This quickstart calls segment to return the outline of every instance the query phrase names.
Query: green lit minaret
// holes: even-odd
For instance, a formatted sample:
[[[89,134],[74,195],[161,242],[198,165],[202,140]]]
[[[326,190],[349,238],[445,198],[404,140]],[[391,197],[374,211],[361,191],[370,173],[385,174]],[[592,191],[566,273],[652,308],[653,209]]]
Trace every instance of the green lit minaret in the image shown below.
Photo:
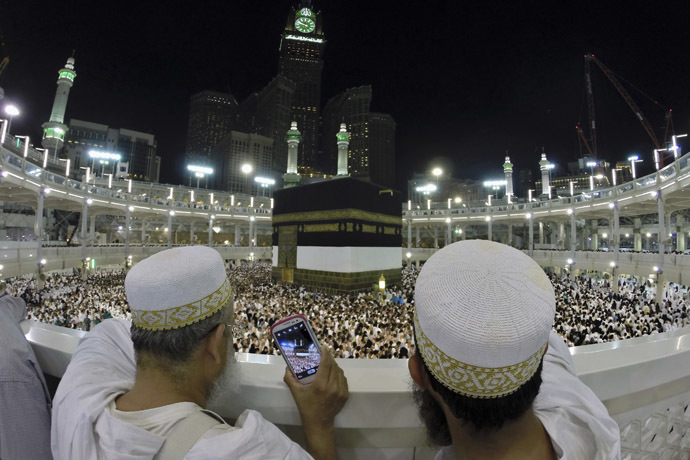
[[[68,128],[64,121],[64,116],[69,95],[70,90],[77,75],[74,66],[75,62],[74,57],[70,57],[63,68],[59,72],[59,77],[57,81],[57,89],[51,113],[50,120],[42,125],[43,131],[43,135],[42,146],[55,152],[59,151],[62,148]]]
[[[507,154],[505,157],[505,161],[503,166],[506,183],[506,187],[505,191],[507,196],[511,196],[514,194],[513,189],[513,177],[512,179],[513,171],[513,165],[510,160],[510,158]]]
[[[286,138],[288,145],[288,157],[286,174],[283,175],[283,184],[284,188],[288,188],[300,185],[301,177],[298,173],[298,147],[302,137],[300,131],[298,130],[296,121],[292,121],[290,130],[286,133]]]
[[[350,133],[347,131],[345,123],[341,123],[339,132],[336,134],[338,150],[337,169],[337,177],[349,177],[348,162],[348,148],[350,140]]]

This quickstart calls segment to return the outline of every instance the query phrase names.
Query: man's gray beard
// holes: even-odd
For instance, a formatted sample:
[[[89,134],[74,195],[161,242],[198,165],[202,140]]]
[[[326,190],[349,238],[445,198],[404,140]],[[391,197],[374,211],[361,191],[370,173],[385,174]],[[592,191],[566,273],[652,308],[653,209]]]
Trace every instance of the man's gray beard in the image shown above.
[[[239,390],[240,386],[240,366],[236,359],[232,345],[232,341],[229,341],[229,348],[224,369],[222,373],[212,385],[209,391],[209,395],[207,399],[207,406],[217,406],[225,399],[232,400],[240,394]]]

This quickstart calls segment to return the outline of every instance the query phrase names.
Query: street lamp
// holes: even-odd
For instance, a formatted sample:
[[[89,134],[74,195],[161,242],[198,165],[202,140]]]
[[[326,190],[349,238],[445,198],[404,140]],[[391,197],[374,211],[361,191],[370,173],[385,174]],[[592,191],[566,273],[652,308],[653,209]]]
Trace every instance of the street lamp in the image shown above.
[[[23,139],[24,141],[23,156],[24,165],[28,156],[28,150],[30,142],[30,140],[29,136],[14,136],[18,139]]]
[[[9,134],[10,133],[11,123],[14,116],[18,116],[20,113],[19,109],[14,105],[10,104],[9,104],[5,106],[5,112],[10,118],[7,129],[7,133]]]
[[[483,183],[484,187],[492,189],[496,195],[495,198],[498,199],[498,191],[502,186],[506,186],[507,182],[506,180],[488,180]]]
[[[436,167],[432,169],[432,174],[435,178],[437,189],[438,187],[439,181],[439,177],[443,174],[443,170],[439,167]]]
[[[253,168],[251,164],[246,163],[241,166],[241,170],[245,175],[245,182],[246,188],[245,193],[250,194],[250,188],[249,184],[248,175],[252,172]]]
[[[633,155],[628,158],[631,164],[631,168],[632,178],[636,180],[636,172],[635,163],[644,161],[640,160],[638,155]]]
[[[191,173],[194,173],[194,175],[197,179],[197,190],[199,187],[199,183],[200,179],[212,174],[214,172],[213,168],[196,165],[188,165],[187,168],[190,172],[190,187],[191,185]]]
[[[71,160],[69,159],[59,159],[59,161],[63,161],[66,162],[65,176],[68,180],[69,178],[70,168],[70,164]]]
[[[95,160],[98,160],[101,165],[101,178],[104,174],[104,166],[110,164],[110,161],[117,162],[121,160],[121,155],[117,153],[103,152],[94,150],[90,150],[88,154],[92,161],[92,167]],[[93,168],[93,169],[95,173],[95,168]]]
[[[271,189],[269,188],[275,185],[275,180],[271,178],[257,176],[254,181],[261,185],[260,186],[262,190],[262,196],[264,196],[263,191],[264,189]],[[269,191],[269,196],[270,194],[270,190]]]
[[[43,158],[42,165],[43,169],[46,169],[48,160],[48,149],[46,148],[35,148],[36,151],[40,151],[43,152]]]
[[[672,146],[671,150],[673,150],[674,154],[674,159],[678,158],[679,149],[677,144],[677,140],[678,138],[687,137],[687,134],[682,134],[680,135],[673,135],[672,138]]]
[[[433,184],[430,183],[425,185],[416,187],[415,191],[419,193],[422,193],[422,195],[427,196],[431,194],[432,193],[437,191],[437,186]],[[427,199],[427,201],[431,201],[429,200]],[[422,197],[417,197],[420,198]]]

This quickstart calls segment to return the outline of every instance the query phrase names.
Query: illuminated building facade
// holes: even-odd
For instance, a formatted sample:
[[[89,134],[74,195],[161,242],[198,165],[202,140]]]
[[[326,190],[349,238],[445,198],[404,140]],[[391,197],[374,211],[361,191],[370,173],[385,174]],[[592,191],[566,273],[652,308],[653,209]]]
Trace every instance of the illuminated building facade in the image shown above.
[[[318,167],[318,160],[319,122],[321,98],[321,83],[323,64],[323,53],[325,45],[325,40],[322,28],[323,22],[321,13],[314,12],[310,0],[302,0],[297,10],[292,9],[288,17],[287,23],[280,41],[279,74],[294,82],[296,86],[292,102],[292,120],[297,121],[299,130],[302,134],[302,141],[299,146],[298,161],[299,166]]]
[[[350,89],[330,99],[324,108],[322,118],[323,128],[321,141],[325,171],[333,171],[336,166],[338,152],[336,138],[341,123],[345,123],[350,134],[350,140],[348,148],[348,170],[352,176],[366,179],[377,184],[391,187],[395,187],[395,133],[396,125],[391,115],[371,112],[372,87],[368,85]]]
[[[158,182],[160,177],[160,166],[161,158],[157,154],[157,142],[153,135],[132,130],[110,128],[106,125],[75,119],[71,119],[69,123],[65,143],[64,155],[71,161],[72,171],[78,174],[79,169],[89,167],[92,173],[98,176],[105,174],[112,174],[116,177],[130,178],[134,180],[150,182]],[[100,152],[107,152],[120,155],[120,161],[100,160],[91,158],[88,153],[93,150]],[[127,168],[122,172],[120,168]]]
[[[253,93],[242,102],[239,107],[239,118],[242,131],[259,134],[274,139],[273,154],[271,161],[272,178],[279,179],[286,169],[288,148],[285,139],[285,133],[290,129],[292,118],[292,102],[296,87],[296,83],[279,74],[261,91]]]
[[[43,131],[43,137],[42,144],[43,148],[49,149],[54,153],[59,152],[63,147],[68,126],[63,122],[70,90],[77,75],[74,66],[75,62],[74,57],[70,57],[63,68],[58,71],[57,88],[49,121],[42,125]]]
[[[190,103],[185,160],[186,164],[197,164],[217,169],[221,166],[222,160],[218,158],[213,158],[211,154],[213,149],[235,126],[237,122],[238,104],[235,98],[231,94],[213,91],[202,91],[190,96]],[[217,181],[215,185],[209,183],[209,187],[221,186]],[[215,181],[219,180],[218,175],[214,174]]]
[[[430,173],[422,174],[416,172],[408,182],[408,199],[414,207],[422,209],[427,206],[427,201],[438,202],[444,202],[451,198],[451,207],[455,208],[460,207],[469,207],[470,203],[482,200],[486,200],[486,190],[481,181],[471,179],[443,178],[439,179]],[[455,201],[456,197],[460,199],[458,202]]]
[[[233,130],[225,136],[223,140],[213,148],[211,153],[213,157],[219,159],[219,167],[215,170],[214,174],[220,182],[220,189],[235,193],[247,193],[256,194],[258,188],[253,178],[271,176],[271,166],[274,142],[272,138],[258,134],[241,132]],[[252,165],[252,171],[246,174],[241,171],[244,164]]]

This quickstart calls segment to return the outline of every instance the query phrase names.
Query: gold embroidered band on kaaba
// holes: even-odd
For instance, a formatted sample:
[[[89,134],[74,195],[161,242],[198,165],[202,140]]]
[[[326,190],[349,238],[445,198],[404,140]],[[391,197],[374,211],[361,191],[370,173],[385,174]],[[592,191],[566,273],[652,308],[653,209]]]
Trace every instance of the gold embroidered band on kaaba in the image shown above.
[[[132,309],[132,320],[134,325],[142,329],[155,331],[160,330],[168,330],[183,327],[200,321],[212,315],[220,310],[228,301],[231,297],[232,292],[230,282],[226,279],[222,285],[215,291],[207,296],[199,300],[188,304],[170,308],[165,310],[136,310]]]
[[[302,223],[315,221],[338,220],[342,220],[353,219],[381,224],[402,225],[402,217],[395,216],[349,208],[344,209],[328,210],[319,211],[299,212],[279,215],[275,215],[272,220],[274,225],[283,223],[296,222]]]
[[[437,380],[453,392],[472,398],[486,399],[503,397],[515,392],[532,377],[538,368],[547,345],[546,343],[535,353],[526,360],[511,366],[492,368],[475,366],[461,362],[449,356],[433,344],[425,334],[420,325],[416,313],[414,318],[416,343],[427,367]]]

